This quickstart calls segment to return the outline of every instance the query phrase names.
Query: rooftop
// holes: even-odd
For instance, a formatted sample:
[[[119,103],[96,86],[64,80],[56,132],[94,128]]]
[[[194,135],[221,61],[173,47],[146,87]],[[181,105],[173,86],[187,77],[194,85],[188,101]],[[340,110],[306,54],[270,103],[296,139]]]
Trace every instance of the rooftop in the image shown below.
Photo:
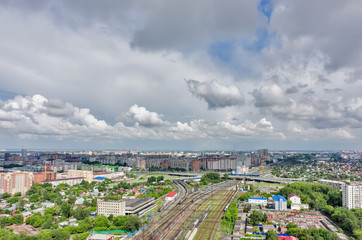
[[[124,199],[125,203],[126,201],[126,205],[127,209],[129,207],[135,207],[149,201],[153,200],[153,197],[145,197],[147,198],[142,198],[128,199]]]
[[[178,193],[175,191],[174,191],[170,192],[170,193],[165,196],[167,197],[173,197]]]
[[[274,197],[273,195],[273,200],[276,201],[281,201],[279,200],[286,201],[287,201],[284,196],[279,195],[275,195]]]

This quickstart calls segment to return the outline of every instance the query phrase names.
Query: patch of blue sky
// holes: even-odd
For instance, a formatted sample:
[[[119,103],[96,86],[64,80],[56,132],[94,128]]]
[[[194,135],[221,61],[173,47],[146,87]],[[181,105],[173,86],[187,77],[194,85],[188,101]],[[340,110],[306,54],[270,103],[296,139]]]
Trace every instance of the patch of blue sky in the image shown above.
[[[252,39],[248,39],[243,41],[244,43],[244,48],[249,51],[254,52],[256,53],[261,51],[264,48],[269,46],[275,42],[276,38],[276,33],[274,32],[270,33],[265,29],[257,29],[256,34]]]
[[[16,96],[21,94],[18,94],[2,90],[0,90],[0,100],[5,101],[11,99],[12,99]]]
[[[208,49],[208,53],[213,57],[223,62],[229,62],[232,60],[234,52],[236,46],[234,41],[228,41],[230,42],[224,41],[226,42],[216,42],[211,44]]]
[[[268,21],[269,24],[270,20],[273,10],[273,5],[272,0],[261,0],[258,6],[258,10],[264,15],[265,15]]]

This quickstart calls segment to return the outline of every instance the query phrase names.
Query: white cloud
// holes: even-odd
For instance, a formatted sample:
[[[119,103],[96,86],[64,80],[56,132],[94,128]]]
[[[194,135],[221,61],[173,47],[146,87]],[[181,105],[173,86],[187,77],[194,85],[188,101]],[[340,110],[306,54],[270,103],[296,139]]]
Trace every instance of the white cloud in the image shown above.
[[[126,126],[123,122],[118,122],[112,126],[108,124],[103,120],[99,120],[91,114],[89,109],[76,107],[69,103],[63,103],[58,100],[52,100],[52,102],[40,95],[35,95],[31,97],[23,97],[19,96],[14,99],[6,101],[0,109],[0,116],[11,116],[11,118],[4,118],[0,117],[0,131],[10,134],[15,134],[23,138],[37,138],[41,137],[61,139],[133,139],[137,138],[142,139],[210,139],[215,137],[225,139],[234,138],[238,139],[255,137],[272,138],[283,138],[283,134],[275,131],[270,121],[263,119],[255,123],[248,121],[238,124],[232,124],[226,121],[218,122],[211,122],[203,120],[194,120],[189,123],[184,123],[177,121],[174,123],[167,122],[162,120],[160,114],[148,111],[146,108],[135,105],[131,106],[127,114],[137,122],[132,126]],[[66,108],[69,115],[60,115],[48,114],[49,105],[54,106],[55,101],[57,108]]]
[[[127,114],[139,123],[144,126],[153,126],[162,125],[166,123],[161,119],[161,117],[158,113],[149,111],[144,107],[140,107],[136,104],[132,106],[131,106]]]
[[[255,106],[258,107],[268,107],[276,105],[283,105],[288,103],[288,101],[285,96],[283,90],[278,86],[274,84],[275,85],[267,86],[263,86],[260,90],[254,89],[252,93],[253,96],[255,100]]]
[[[243,96],[235,85],[230,85],[226,86],[221,84],[215,80],[207,82],[201,82],[194,80],[186,80],[187,85],[190,92],[197,97],[206,101],[209,109],[214,109],[227,107],[234,106],[238,106],[243,105],[245,101]]]

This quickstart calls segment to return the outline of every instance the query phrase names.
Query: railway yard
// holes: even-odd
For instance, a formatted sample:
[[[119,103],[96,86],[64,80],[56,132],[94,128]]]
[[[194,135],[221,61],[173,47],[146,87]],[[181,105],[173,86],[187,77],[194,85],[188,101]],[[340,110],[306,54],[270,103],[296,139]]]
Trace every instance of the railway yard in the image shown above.
[[[177,198],[172,201],[164,203],[159,209],[157,213],[153,216],[147,227],[141,232],[134,237],[134,239],[153,239],[157,240],[164,239],[215,239],[219,228],[224,211],[225,210],[237,191],[237,185],[238,181],[231,181],[215,184],[204,189],[194,192],[190,192],[186,185],[183,181],[177,180],[173,182],[177,186],[178,190]]]

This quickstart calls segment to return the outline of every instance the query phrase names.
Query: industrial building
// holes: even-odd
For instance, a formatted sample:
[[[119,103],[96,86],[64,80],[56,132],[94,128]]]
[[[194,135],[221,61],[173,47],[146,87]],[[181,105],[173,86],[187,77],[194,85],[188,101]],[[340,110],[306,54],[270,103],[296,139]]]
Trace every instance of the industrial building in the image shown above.
[[[113,216],[126,215],[133,215],[142,216],[146,212],[156,207],[156,205],[153,197],[147,197],[145,198],[128,198],[120,200],[109,200],[98,198],[97,201],[97,207],[98,215],[103,215],[107,217],[113,214]]]

